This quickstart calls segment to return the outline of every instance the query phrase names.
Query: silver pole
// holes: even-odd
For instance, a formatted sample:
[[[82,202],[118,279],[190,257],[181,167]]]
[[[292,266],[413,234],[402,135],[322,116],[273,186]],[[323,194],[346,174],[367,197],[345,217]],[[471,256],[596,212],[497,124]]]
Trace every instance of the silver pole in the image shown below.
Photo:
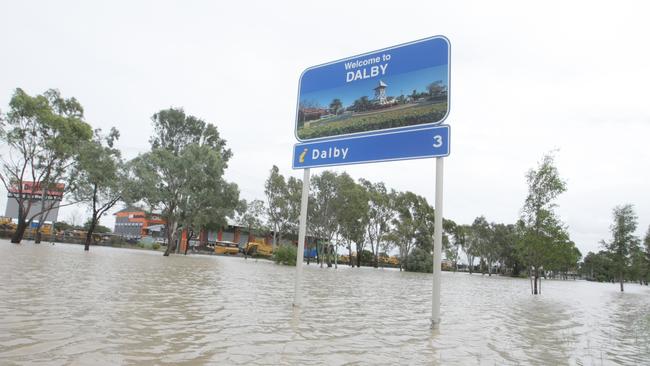
[[[301,204],[299,224],[299,229],[298,246],[296,262],[296,270],[295,285],[293,306],[298,308],[301,304],[301,282],[303,262],[306,231],[307,211],[308,205],[310,178],[310,168],[305,168],[304,173],[301,200]]]
[[[432,329],[438,329],[440,322],[440,307],[441,273],[442,238],[443,204],[443,158],[436,158],[436,176],[435,199],[435,211],[434,234],[433,263],[432,299],[432,308],[431,325]]]

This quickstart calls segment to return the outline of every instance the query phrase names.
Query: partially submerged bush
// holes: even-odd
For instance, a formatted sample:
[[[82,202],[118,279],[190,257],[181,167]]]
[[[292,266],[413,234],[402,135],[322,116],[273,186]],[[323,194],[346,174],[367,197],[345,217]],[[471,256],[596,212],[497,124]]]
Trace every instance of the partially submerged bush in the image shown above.
[[[295,266],[296,264],[297,248],[292,245],[283,245],[278,247],[274,253],[274,261],[279,264],[282,264],[291,266]]]

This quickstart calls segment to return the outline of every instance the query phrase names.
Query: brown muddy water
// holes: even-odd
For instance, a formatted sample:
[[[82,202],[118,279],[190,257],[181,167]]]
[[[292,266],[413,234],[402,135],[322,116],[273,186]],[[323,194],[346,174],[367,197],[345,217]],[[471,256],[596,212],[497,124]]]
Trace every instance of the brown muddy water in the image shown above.
[[[208,256],[173,256],[166,259],[158,252],[95,247],[87,254],[80,245],[14,244],[0,239],[0,365],[209,365],[309,365],[403,364],[480,365],[527,364],[570,365],[650,364],[650,288],[628,283],[625,293],[619,293],[617,284],[603,284],[580,281],[544,281],[542,296],[530,296],[528,280],[453,273],[442,273],[442,323],[439,332],[430,331],[431,275],[367,268],[320,269],[313,264],[304,268],[304,305],[299,311],[292,308],[294,269],[262,260]]]

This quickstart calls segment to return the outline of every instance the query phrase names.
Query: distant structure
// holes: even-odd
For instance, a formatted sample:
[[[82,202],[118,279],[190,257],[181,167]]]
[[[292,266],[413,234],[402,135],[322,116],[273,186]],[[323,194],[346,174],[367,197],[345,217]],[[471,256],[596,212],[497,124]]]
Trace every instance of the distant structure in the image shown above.
[[[374,96],[375,103],[382,105],[387,104],[388,102],[386,95],[386,90],[387,84],[380,80],[378,86],[374,88],[375,94],[375,98]]]
[[[115,224],[113,232],[126,238],[140,239],[142,237],[148,235],[150,229],[153,231],[160,231],[165,222],[158,214],[150,213],[138,208],[132,207],[127,207],[115,213]]]
[[[23,201],[24,209],[30,209],[26,216],[28,220],[33,217],[36,222],[40,217],[39,213],[44,212],[42,219],[46,221],[56,222],[58,218],[59,205],[62,200],[65,185],[61,183],[52,184],[48,187],[42,187],[40,183],[36,183],[31,181],[25,181],[10,186],[8,190],[7,201],[5,212],[5,216],[18,220],[19,210],[19,201]]]

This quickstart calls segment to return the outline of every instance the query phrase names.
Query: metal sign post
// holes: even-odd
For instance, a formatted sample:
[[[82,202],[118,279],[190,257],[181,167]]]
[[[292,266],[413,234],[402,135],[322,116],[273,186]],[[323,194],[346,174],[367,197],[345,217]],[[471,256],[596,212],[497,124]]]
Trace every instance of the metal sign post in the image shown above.
[[[301,281],[303,265],[304,249],[306,234],[306,226],[308,202],[310,179],[310,169],[306,168],[304,171],[301,199],[301,205],[299,223],[299,231],[298,246],[296,262],[296,273],[294,295],[294,299],[293,303],[294,307],[299,307],[301,304]]]
[[[442,244],[443,201],[443,158],[440,157],[436,159],[436,176],[435,199],[434,237],[433,260],[432,302],[432,308],[431,325],[432,329],[438,329],[440,322],[440,303],[441,281],[441,266]]]

